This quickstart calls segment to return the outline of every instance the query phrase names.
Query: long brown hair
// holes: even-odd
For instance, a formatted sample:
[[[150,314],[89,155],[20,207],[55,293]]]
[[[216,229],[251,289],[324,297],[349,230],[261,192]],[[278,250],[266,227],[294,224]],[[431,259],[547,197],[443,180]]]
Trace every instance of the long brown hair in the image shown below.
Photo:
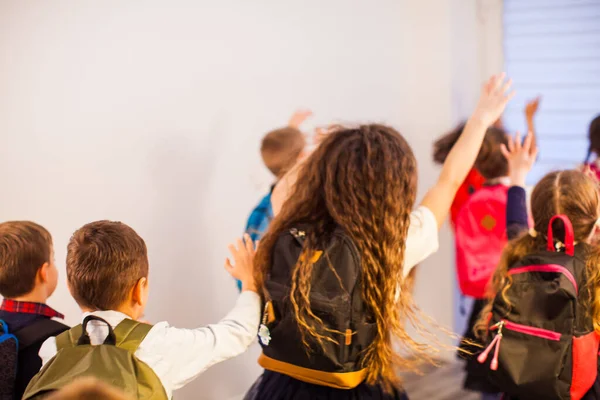
[[[587,243],[599,217],[600,199],[595,181],[580,171],[569,170],[549,173],[539,181],[532,194],[531,203],[535,232],[526,233],[508,244],[504,251],[499,265],[493,277],[490,297],[500,292],[504,299],[508,303],[505,293],[512,283],[508,274],[508,267],[531,253],[544,250],[547,244],[546,234],[550,220],[554,215],[563,214],[567,216],[573,225],[575,242]],[[588,307],[594,321],[595,330],[600,333],[600,251],[599,247],[584,244],[587,278],[587,297],[591,302]],[[491,309],[491,301],[483,311],[474,329],[481,338],[487,330],[487,317]],[[554,238],[564,238],[564,225],[558,221],[553,224]]]
[[[364,300],[377,327],[378,336],[365,351],[362,366],[368,370],[367,382],[371,384],[380,383],[389,388],[398,382],[394,366],[411,366],[415,360],[397,352],[391,342],[395,338],[400,340],[398,344],[412,350],[412,354],[423,352],[423,346],[409,338],[403,323],[414,311],[410,291],[403,288],[403,265],[410,214],[415,200],[416,184],[416,161],[410,146],[396,130],[387,126],[372,124],[350,129],[340,129],[330,134],[309,158],[299,172],[298,179],[290,195],[262,241],[256,257],[256,279],[261,287],[271,267],[271,254],[278,235],[298,223],[308,223],[311,227],[307,234],[304,255],[310,254],[322,247],[336,226],[343,228],[358,248],[362,260],[361,280]],[[298,325],[308,346],[308,340],[321,344],[325,341],[339,342],[333,332],[324,330],[322,322],[311,310],[309,294],[311,290],[313,263],[305,256],[293,267],[290,298]]]

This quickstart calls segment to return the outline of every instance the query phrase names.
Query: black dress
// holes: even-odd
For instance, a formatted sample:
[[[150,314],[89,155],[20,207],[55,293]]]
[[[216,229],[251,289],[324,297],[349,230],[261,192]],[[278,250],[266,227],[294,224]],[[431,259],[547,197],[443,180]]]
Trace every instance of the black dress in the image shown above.
[[[247,394],[244,400],[364,400],[408,400],[407,395],[397,390],[392,393],[385,393],[382,387],[376,386],[369,386],[365,382],[353,389],[348,390],[344,389],[337,389],[329,387],[307,383],[279,373],[266,370],[263,374],[256,382]]]

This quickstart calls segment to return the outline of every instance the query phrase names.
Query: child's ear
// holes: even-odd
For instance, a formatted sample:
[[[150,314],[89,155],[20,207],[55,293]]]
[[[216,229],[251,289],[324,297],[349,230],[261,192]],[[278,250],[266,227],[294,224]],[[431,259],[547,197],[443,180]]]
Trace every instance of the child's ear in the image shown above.
[[[49,269],[50,265],[47,261],[38,269],[37,276],[40,283],[44,283],[48,282],[49,278]]]
[[[132,301],[142,306],[145,304],[147,298],[148,286],[148,279],[145,277],[141,277],[136,283],[133,288],[132,293]]]

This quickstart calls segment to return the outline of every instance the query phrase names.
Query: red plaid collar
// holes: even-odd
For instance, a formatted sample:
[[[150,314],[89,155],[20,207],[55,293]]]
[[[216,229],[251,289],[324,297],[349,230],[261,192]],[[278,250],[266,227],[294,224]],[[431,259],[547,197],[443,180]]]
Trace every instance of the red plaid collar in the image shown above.
[[[55,318],[64,319],[64,315],[58,312],[49,306],[45,304],[33,302],[18,301],[6,299],[4,299],[1,306],[0,305],[0,310],[10,312],[32,314],[40,315],[45,316],[51,318]]]

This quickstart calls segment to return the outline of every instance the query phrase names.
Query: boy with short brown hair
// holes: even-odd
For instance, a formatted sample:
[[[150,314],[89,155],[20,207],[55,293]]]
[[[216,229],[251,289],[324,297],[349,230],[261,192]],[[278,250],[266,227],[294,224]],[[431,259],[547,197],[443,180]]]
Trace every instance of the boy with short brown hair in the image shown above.
[[[40,370],[43,362],[37,354],[43,342],[49,337],[54,336],[68,329],[66,325],[53,320],[52,318],[62,319],[63,315],[46,305],[46,301],[53,293],[57,285],[58,273],[54,261],[54,252],[51,234],[43,227],[30,221],[8,221],[0,224],[0,294],[4,299],[0,308],[0,319],[8,326],[8,331],[18,338],[18,358],[16,367],[17,375],[14,384],[15,398],[21,398],[26,387],[33,376]],[[10,367],[3,364],[2,368]]]
[[[137,320],[142,317],[148,298],[148,260],[146,246],[143,239],[130,227],[120,222],[98,221],[87,224],[74,233],[68,245],[67,262],[67,276],[71,293],[84,313],[82,321],[91,316],[97,320],[90,320],[86,330],[92,345],[102,344],[109,335],[108,323],[117,332],[120,324],[126,320]],[[184,386],[212,365],[241,354],[251,345],[258,330],[261,308],[261,301],[254,284],[253,269],[254,246],[248,237],[245,241],[239,240],[237,247],[229,246],[235,261],[234,266],[227,260],[225,267],[232,276],[242,282],[242,291],[233,310],[219,323],[196,329],[181,329],[170,326],[167,322],[160,322],[149,328],[147,332],[133,353],[138,360],[149,366],[164,388],[164,395],[170,399],[173,391]],[[49,338],[40,349],[40,355],[45,363],[57,354],[57,340]],[[51,374],[56,374],[51,365],[45,371]]]

